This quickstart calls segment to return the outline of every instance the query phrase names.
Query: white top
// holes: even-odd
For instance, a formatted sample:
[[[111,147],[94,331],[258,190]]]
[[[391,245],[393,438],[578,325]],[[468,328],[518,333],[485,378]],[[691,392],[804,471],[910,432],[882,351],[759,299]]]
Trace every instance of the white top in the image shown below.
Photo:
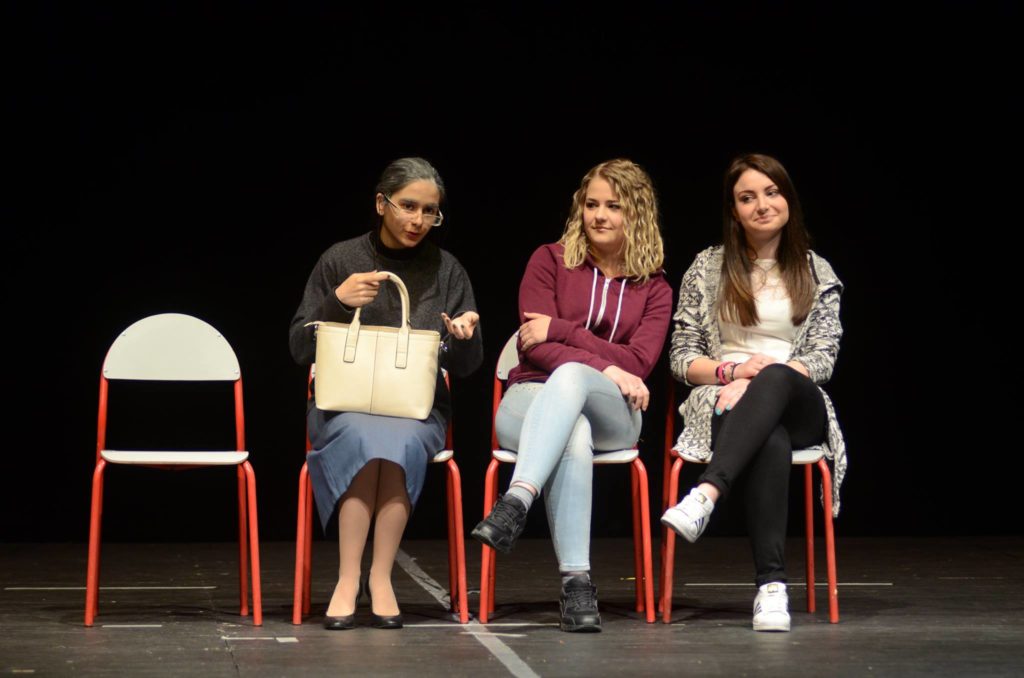
[[[786,362],[791,354],[792,345],[797,333],[797,327],[793,325],[791,305],[775,259],[757,259],[752,274],[752,284],[759,321],[757,325],[746,327],[720,319],[720,333],[723,360],[741,363],[758,352],[768,355],[780,362]]]

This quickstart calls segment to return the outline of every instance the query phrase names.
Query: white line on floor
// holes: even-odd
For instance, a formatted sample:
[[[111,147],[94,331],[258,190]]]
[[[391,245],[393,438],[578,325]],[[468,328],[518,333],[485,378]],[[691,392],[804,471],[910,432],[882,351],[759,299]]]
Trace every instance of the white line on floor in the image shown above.
[[[498,638],[489,634],[484,626],[475,620],[470,620],[467,626],[467,631],[502,663],[511,674],[517,678],[541,678],[514,651]],[[447,594],[441,586],[434,580],[403,550],[399,549],[395,561],[418,583],[426,590],[446,609],[450,607]]]
[[[508,637],[521,638],[526,637],[526,634],[504,633],[491,632],[473,631],[464,631],[459,635],[472,635],[476,637]]]
[[[217,588],[217,586],[101,586],[100,591],[123,590],[212,590]],[[86,586],[70,586],[68,587],[6,587],[2,590],[9,591],[82,591],[86,590]]]
[[[163,624],[103,624],[102,627],[105,628],[162,628]]]
[[[220,640],[229,641],[276,641],[279,643],[298,643],[299,641],[297,637],[278,637],[274,636],[252,637],[242,637],[222,636]]]
[[[684,583],[683,586],[694,587],[747,587],[752,585],[748,582],[743,583],[737,582],[702,582],[700,583]],[[836,585],[840,587],[863,586],[867,587],[876,586],[894,586],[893,582],[840,582]],[[791,588],[806,587],[806,582],[794,582],[790,581],[787,586]],[[815,587],[828,587],[828,582],[816,582]]]
[[[485,624],[486,628],[498,628],[502,627],[507,628],[530,627],[558,627],[559,623],[519,622],[505,622],[503,623],[491,623]],[[449,622],[447,623],[425,623],[407,624],[406,627],[429,628],[451,628],[452,624]]]

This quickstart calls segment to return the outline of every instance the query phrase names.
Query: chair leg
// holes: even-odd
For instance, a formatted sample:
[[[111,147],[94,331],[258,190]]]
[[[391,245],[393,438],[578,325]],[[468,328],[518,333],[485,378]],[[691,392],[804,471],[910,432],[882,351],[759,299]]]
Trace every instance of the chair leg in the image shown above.
[[[103,490],[103,475],[106,464],[105,460],[99,459],[94,470],[90,518],[90,534],[88,554],[87,579],[84,624],[87,628],[93,626],[95,616],[98,614],[98,600],[101,528],[102,518]]]
[[[480,604],[478,616],[481,623],[486,624],[490,614],[494,609],[495,562],[497,553],[491,548],[485,545],[482,548],[482,558],[480,584]],[[485,485],[483,515],[487,516],[493,508],[497,500],[497,490],[499,463],[497,459],[492,459],[488,467],[485,478]]]
[[[306,505],[305,518],[305,548],[303,578],[303,615],[310,615],[311,595],[311,579],[313,530],[314,508],[312,485],[308,478],[308,471],[305,498]]]
[[[645,596],[644,604],[645,610],[645,619],[647,623],[653,623],[655,619],[654,588],[651,535],[649,495],[649,483],[646,469],[641,460],[638,458],[633,461],[633,466],[636,470],[640,492],[639,503],[640,501],[641,516],[643,559],[643,576]]]
[[[305,527],[306,519],[306,485],[308,481],[308,470],[305,463],[300,471],[299,481],[296,536],[295,564],[292,623],[298,625],[302,623],[304,588],[305,541],[306,533]]]
[[[661,582],[661,610],[663,623],[669,623],[671,619],[674,569],[675,541],[676,533],[666,526],[663,530],[663,538],[665,545],[665,553],[662,565]],[[668,506],[677,504],[679,491],[679,478],[683,462],[678,456],[673,463],[670,476]]]
[[[454,538],[455,544],[455,557],[456,581],[453,596],[457,594],[459,619],[461,624],[468,624],[469,616],[464,531],[464,524],[462,510],[461,475],[458,466],[453,459],[448,461],[448,471],[451,481],[452,495],[450,504],[453,510],[453,534],[450,539]]]
[[[833,501],[831,475],[825,460],[821,459],[818,463],[822,478],[824,501],[824,518],[826,549],[828,588],[829,586],[829,621],[834,624],[839,622],[839,611],[835,549],[833,525]]]
[[[807,608],[809,613],[814,613],[816,609],[815,586],[815,565],[813,511],[813,487],[812,468],[807,464],[804,468],[805,502],[806,568],[807,600]]]
[[[248,573],[249,565],[248,558],[246,490],[246,474],[241,466],[237,466],[236,470],[238,490],[239,553],[239,581],[240,603],[240,617],[249,615],[248,604]]]
[[[248,493],[248,516],[250,559],[252,571],[252,590],[254,626],[262,626],[262,604],[258,530],[256,484],[254,471],[250,463],[246,461],[241,464],[247,478]]]
[[[641,613],[644,609],[644,593],[642,543],[642,530],[640,508],[639,476],[635,465],[630,464],[631,494],[634,546],[634,571],[636,602],[636,611]]]
[[[458,601],[457,596],[456,552],[454,522],[454,508],[452,504],[453,492],[451,471],[446,466],[446,511],[448,546],[449,601],[450,605],[449,611],[453,612],[457,610]]]

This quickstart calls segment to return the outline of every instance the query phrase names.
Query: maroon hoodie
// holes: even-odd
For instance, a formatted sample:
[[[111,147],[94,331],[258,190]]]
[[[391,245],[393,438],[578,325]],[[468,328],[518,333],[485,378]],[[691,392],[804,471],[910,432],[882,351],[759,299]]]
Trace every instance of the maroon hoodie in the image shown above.
[[[654,273],[646,283],[639,284],[624,277],[606,278],[588,256],[583,264],[571,270],[563,265],[563,245],[549,244],[536,249],[529,262],[520,285],[519,304],[520,322],[526,322],[525,313],[530,312],[552,316],[546,341],[520,353],[520,364],[510,372],[508,385],[523,382],[543,382],[560,365],[570,362],[583,363],[601,372],[612,364],[645,380],[650,373],[662,352],[668,329],[672,305],[672,292],[661,271]]]

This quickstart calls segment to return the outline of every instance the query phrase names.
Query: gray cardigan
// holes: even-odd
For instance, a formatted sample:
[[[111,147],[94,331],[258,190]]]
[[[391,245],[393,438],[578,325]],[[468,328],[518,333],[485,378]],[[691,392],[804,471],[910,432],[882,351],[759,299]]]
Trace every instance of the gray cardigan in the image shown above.
[[[438,331],[442,337],[441,367],[458,377],[465,376],[479,367],[483,359],[482,336],[479,324],[471,340],[448,338],[441,311],[453,318],[467,311],[477,311],[471,284],[465,271],[454,257],[427,240],[412,250],[389,250],[383,247],[375,231],[334,245],[322,254],[310,275],[300,304],[291,322],[289,339],[292,356],[298,364],[309,365],[315,361],[314,327],[303,327],[314,320],[350,323],[355,311],[341,304],[334,291],[350,274],[380,270],[391,271],[399,276],[407,286],[411,300],[410,321],[412,328]],[[361,310],[361,322],[367,325],[399,326],[401,322],[401,302],[396,286],[383,282],[378,297]],[[450,398],[440,373],[433,407],[447,420],[450,415]]]
[[[715,246],[700,252],[682,279],[670,352],[671,369],[676,379],[683,381],[691,363],[700,356],[721,360],[722,353],[718,319],[718,303],[723,255],[723,246]],[[828,262],[813,252],[809,252],[809,264],[817,286],[813,305],[807,318],[798,329],[789,359],[801,362],[808,370],[811,381],[820,386],[830,379],[838,351],[842,328],[839,317],[839,302],[843,287]],[[690,457],[708,461],[711,457],[711,424],[714,407],[721,385],[701,385],[694,388],[680,410],[686,425],[674,448]],[[827,458],[833,462],[833,514],[838,517],[840,505],[839,491],[847,470],[846,448],[832,402],[822,389],[828,420],[826,441],[820,446]]]

